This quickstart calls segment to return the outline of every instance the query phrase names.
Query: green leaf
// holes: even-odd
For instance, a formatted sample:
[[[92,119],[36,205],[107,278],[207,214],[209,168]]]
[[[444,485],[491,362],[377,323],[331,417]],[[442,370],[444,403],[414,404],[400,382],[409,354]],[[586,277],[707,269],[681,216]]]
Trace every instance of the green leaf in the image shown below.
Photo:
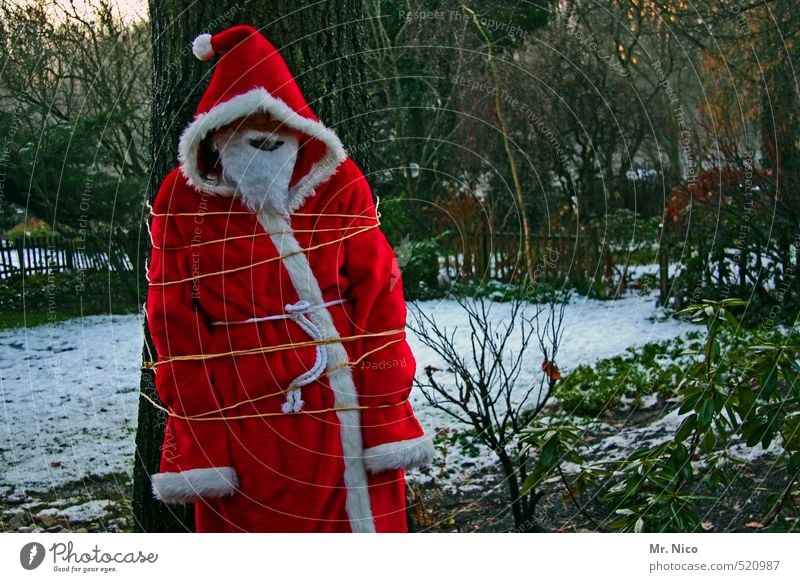
[[[753,447],[761,440],[766,424],[766,420],[760,416],[754,416],[743,423],[742,429],[742,433],[745,438],[746,446]]]
[[[712,363],[718,361],[720,356],[721,350],[720,344],[718,340],[714,339],[711,343],[711,349],[710,360]]]
[[[782,432],[786,437],[784,445],[785,448],[790,451],[796,451],[800,450],[800,413],[797,412],[785,417],[783,423]]]
[[[543,465],[547,467],[552,467],[555,463],[557,455],[557,448],[558,442],[556,438],[550,438],[542,448],[539,461]]]
[[[729,326],[734,329],[738,328],[739,324],[738,320],[736,318],[733,314],[726,310],[724,310],[723,313],[725,319]]]
[[[538,467],[530,474],[529,474],[523,483],[521,493],[524,495],[534,488],[538,485],[541,479],[542,475],[542,471]]]
[[[682,422],[675,435],[675,441],[683,441],[687,439],[693,432],[697,424],[697,414],[692,414],[686,417]]]
[[[713,430],[708,430],[704,435],[701,441],[701,447],[703,451],[708,452],[712,451],[716,443],[716,436]]]
[[[773,415],[769,420],[764,427],[765,429],[761,443],[763,448],[768,448],[772,441],[777,431],[777,417]]]
[[[782,363],[781,366],[781,372],[784,378],[790,385],[794,390],[800,388],[800,377],[792,366],[788,363]]]
[[[750,386],[746,384],[742,384],[737,391],[739,402],[740,414],[743,416],[747,416],[750,412],[755,402],[756,397]]]
[[[693,410],[703,395],[699,389],[693,389],[691,395],[686,398],[681,405],[679,409],[679,414],[684,414],[690,410]]]
[[[763,389],[764,397],[769,398],[774,395],[777,387],[777,370],[774,366],[770,366],[768,370],[761,378],[760,383]]]
[[[800,471],[800,452],[794,452],[788,459],[787,464],[787,468],[790,475],[794,475],[796,472]]]
[[[672,457],[675,462],[674,469],[679,469],[688,461],[689,457],[689,452],[687,448],[683,443],[680,443],[675,446]]]
[[[715,402],[713,398],[708,398],[702,402],[698,412],[698,425],[702,429],[709,427],[715,411]]]

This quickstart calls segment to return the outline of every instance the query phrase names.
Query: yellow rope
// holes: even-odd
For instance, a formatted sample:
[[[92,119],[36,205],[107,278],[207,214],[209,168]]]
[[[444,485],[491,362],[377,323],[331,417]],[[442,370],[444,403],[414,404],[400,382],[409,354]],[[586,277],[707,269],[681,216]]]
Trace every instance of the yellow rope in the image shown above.
[[[206,211],[202,212],[190,212],[168,213],[160,213],[150,212],[150,216],[159,217],[182,216],[197,216],[220,215],[251,215],[256,216],[256,213],[249,211]],[[314,216],[327,217],[350,218],[356,218],[375,219],[375,216],[365,215],[357,215],[333,213],[291,213],[290,216]]]
[[[232,214],[257,215],[252,211],[215,211],[193,212],[167,213],[156,213],[150,201],[146,199],[145,204],[148,209],[151,216],[157,217],[180,216],[195,216],[218,215]],[[290,216],[313,216],[328,217],[351,218],[363,218],[374,219],[375,217],[364,215],[339,214],[335,213],[311,213],[291,212]],[[375,206],[377,218],[380,218],[380,212],[378,211],[380,204],[380,196],[376,196],[376,202]]]
[[[237,240],[249,238],[255,238],[263,236],[269,236],[277,234],[311,233],[350,230],[360,228],[360,226],[345,226],[333,228],[307,229],[296,229],[288,231],[268,232],[263,232],[245,235],[232,236],[179,246],[167,247],[157,246],[154,242],[150,228],[148,223],[148,232],[151,243],[151,248],[158,250],[180,250],[224,242],[232,240]],[[341,241],[341,238],[335,242]],[[376,224],[379,226],[380,222]]]
[[[201,417],[181,415],[174,412],[156,402],[146,394],[140,391],[139,394],[157,408],[170,416],[183,420],[192,421],[234,420],[290,415],[293,414],[319,414],[329,412],[360,410],[375,408],[385,408],[399,406],[406,404],[409,400],[407,399],[397,403],[373,406],[335,407],[312,410],[303,410],[288,412],[277,412],[230,416],[208,417]]]
[[[146,278],[151,287],[173,285],[193,281],[202,278],[221,275],[240,271],[283,259],[293,255],[315,250],[324,246],[341,242],[347,239],[372,229],[378,227],[378,223],[365,227],[356,232],[345,235],[337,239],[320,243],[288,253],[239,267],[210,273],[199,274],[181,279],[155,283],[150,280],[148,271]]]
[[[225,411],[273,397],[283,395],[290,391],[303,388],[299,386],[297,387],[291,387],[286,390],[282,390],[257,397],[245,400],[217,409],[193,415],[195,417],[202,417],[212,414],[225,412]],[[366,352],[356,360],[352,362],[347,362],[331,368],[320,375],[320,378],[327,376],[340,369],[351,366],[356,366],[368,356],[395,343],[401,342],[405,338],[400,338],[385,343],[378,347]]]
[[[149,369],[154,368],[167,363],[178,361],[193,361],[211,359],[221,357],[241,355],[254,355],[284,350],[292,348],[331,344],[354,340],[369,337],[378,337],[400,333],[405,333],[405,327],[396,329],[357,335],[332,338],[326,338],[315,340],[309,340],[302,342],[231,351],[222,353],[198,354],[194,354],[178,356],[155,362],[145,362],[144,367]]]

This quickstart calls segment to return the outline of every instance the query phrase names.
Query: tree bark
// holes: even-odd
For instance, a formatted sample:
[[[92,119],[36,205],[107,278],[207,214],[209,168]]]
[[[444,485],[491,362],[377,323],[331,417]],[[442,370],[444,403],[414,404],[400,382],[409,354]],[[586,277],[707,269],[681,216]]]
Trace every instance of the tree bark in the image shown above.
[[[368,142],[370,134],[365,113],[368,106],[367,86],[365,82],[364,39],[362,7],[358,0],[333,0],[306,4],[288,0],[264,0],[201,2],[182,0],[150,0],[153,60],[152,109],[148,199],[152,201],[162,180],[175,165],[178,138],[181,130],[192,119],[196,105],[207,85],[213,64],[200,62],[192,55],[191,44],[196,35],[206,32],[213,34],[235,24],[249,24],[259,29],[283,55],[312,108],[324,123],[336,131],[347,149],[359,153],[353,157],[367,175],[370,164],[371,148],[355,146]],[[142,398],[139,407],[134,473],[133,510],[137,530],[148,532],[193,531],[193,505],[177,506],[161,504],[152,496],[150,475],[158,471],[166,417]],[[152,370],[143,369],[139,390],[158,402]],[[144,360],[156,360],[156,355],[145,324]],[[150,240],[143,229],[141,249],[148,256]]]

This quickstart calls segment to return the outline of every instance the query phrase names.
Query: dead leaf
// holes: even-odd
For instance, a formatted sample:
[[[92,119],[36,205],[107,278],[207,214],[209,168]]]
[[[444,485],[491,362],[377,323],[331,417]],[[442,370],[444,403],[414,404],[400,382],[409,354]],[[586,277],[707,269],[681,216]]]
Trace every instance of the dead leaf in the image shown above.
[[[545,359],[542,364],[542,370],[550,379],[558,381],[562,378],[558,367],[556,363],[549,361]]]
[[[59,468],[61,465],[61,461],[53,461],[55,462],[51,462],[51,467],[54,468]]]
[[[764,526],[765,525],[760,522],[752,521],[745,524],[745,527],[753,529],[760,529],[764,527]]]
[[[703,530],[708,531],[712,530],[714,528],[714,524],[710,522],[706,521],[700,523]]]

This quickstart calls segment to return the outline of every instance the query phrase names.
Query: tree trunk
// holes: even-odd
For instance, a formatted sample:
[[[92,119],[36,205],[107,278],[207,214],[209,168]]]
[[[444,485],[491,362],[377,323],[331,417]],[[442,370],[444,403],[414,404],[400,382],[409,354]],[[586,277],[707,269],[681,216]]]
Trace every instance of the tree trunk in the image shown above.
[[[283,55],[310,105],[324,123],[336,131],[347,149],[358,151],[354,159],[368,175],[371,148],[355,148],[358,144],[367,142],[370,134],[366,114],[368,99],[365,80],[363,14],[359,0],[330,0],[303,6],[296,1],[280,0],[219,1],[198,3],[185,0],[150,0],[153,59],[153,82],[150,157],[151,170],[147,196],[151,203],[162,180],[175,165],[178,138],[181,130],[192,119],[196,105],[207,85],[212,65],[196,60],[191,51],[192,40],[203,32],[215,33],[235,24],[250,24],[261,30]],[[133,509],[137,530],[150,532],[193,531],[193,505],[175,506],[162,504],[153,498],[149,475],[158,472],[166,416],[142,398],[139,407],[134,473]],[[152,370],[142,370],[140,390],[158,402]],[[145,333],[144,360],[154,360],[156,356],[149,334]],[[149,256],[149,241],[143,231],[142,252]],[[144,285],[144,272],[140,276]]]

